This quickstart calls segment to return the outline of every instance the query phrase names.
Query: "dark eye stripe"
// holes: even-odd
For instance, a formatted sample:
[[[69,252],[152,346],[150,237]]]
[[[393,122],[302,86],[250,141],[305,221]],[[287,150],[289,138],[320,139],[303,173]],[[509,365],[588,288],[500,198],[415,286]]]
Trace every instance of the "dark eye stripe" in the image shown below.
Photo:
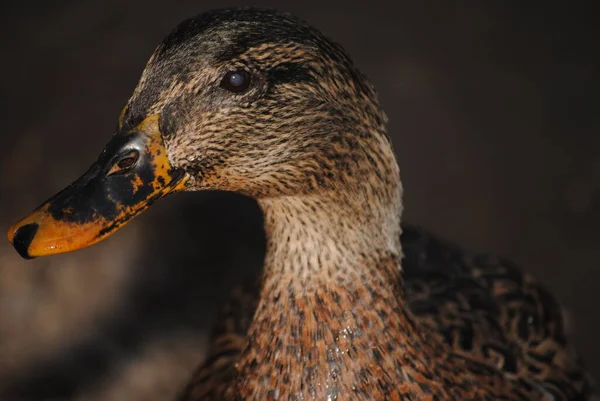
[[[302,63],[293,62],[279,64],[275,67],[268,70],[267,73],[268,79],[271,84],[286,83],[293,83],[314,81],[314,77],[310,73],[310,69]]]

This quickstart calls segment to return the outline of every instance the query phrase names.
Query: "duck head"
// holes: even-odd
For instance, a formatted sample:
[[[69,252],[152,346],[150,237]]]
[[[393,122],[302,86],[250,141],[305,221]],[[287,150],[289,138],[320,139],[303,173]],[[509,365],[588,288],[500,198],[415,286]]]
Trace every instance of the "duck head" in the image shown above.
[[[205,189],[233,191],[258,199],[328,193],[333,197],[355,199],[373,177],[384,184],[367,187],[370,196],[398,203],[398,173],[391,147],[385,134],[385,116],[379,107],[374,88],[355,67],[342,48],[297,18],[276,11],[257,9],[226,9],[207,13],[183,22],[158,46],[148,62],[139,83],[120,116],[116,131],[97,160],[83,176],[9,229],[8,238],[22,257],[29,258],[66,252],[91,245],[112,234],[157,200],[173,192]]]

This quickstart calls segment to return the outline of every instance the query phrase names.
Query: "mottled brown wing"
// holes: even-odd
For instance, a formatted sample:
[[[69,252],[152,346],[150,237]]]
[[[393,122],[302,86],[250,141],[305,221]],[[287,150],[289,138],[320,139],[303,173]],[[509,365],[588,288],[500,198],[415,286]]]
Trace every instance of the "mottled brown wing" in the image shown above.
[[[413,227],[404,226],[402,241],[405,254],[404,263],[405,297],[409,307],[421,323],[440,333],[456,353],[477,361],[482,361],[510,374],[541,384],[557,400],[588,400],[591,393],[591,381],[576,354],[566,340],[560,307],[551,295],[529,274],[524,272],[511,261],[486,254],[471,253]]]
[[[590,400],[591,381],[565,337],[560,307],[549,293],[530,275],[525,273],[510,261],[487,254],[470,253],[414,227],[405,225],[402,237],[405,297],[409,307],[419,322],[437,332],[453,349],[456,355],[486,366],[491,365],[507,373],[541,385],[559,401]],[[259,286],[258,281],[234,289],[232,297],[222,309],[211,342],[211,352],[207,360],[196,372],[181,396],[180,401],[202,400],[206,401],[223,400],[236,377],[236,366],[246,342],[245,336],[257,305]]]

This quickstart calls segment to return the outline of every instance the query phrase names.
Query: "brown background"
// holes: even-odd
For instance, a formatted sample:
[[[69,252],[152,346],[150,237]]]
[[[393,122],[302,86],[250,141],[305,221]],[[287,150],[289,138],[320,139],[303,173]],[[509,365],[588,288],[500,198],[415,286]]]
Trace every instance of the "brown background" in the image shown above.
[[[522,6],[525,2],[471,2],[472,6],[415,6],[416,2],[329,2],[312,0],[299,3],[253,2],[286,10],[304,18],[342,44],[377,87],[387,113],[405,184],[406,220],[428,228],[471,249],[492,251],[512,258],[538,276],[566,307],[570,333],[595,376],[600,378],[599,313],[600,206],[599,65],[592,8]],[[260,268],[262,241],[258,209],[250,200],[219,194],[193,194],[168,198],[106,242],[76,253],[23,262],[5,241],[0,242],[0,393],[5,400],[168,400],[202,356],[206,329],[210,327],[214,309],[232,284]],[[0,231],[81,174],[91,164],[113,131],[119,113],[156,43],[182,19],[205,10],[234,3],[214,1],[79,1],[25,2],[1,6],[0,174]]]

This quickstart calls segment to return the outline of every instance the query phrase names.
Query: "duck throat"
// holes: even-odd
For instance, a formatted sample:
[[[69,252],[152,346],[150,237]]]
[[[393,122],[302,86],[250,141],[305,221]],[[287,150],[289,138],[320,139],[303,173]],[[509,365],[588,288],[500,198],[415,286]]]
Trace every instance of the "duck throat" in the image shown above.
[[[375,189],[366,194],[367,190],[353,191],[352,195],[336,190],[324,191],[319,194],[280,197],[258,200],[264,215],[265,232],[267,237],[267,251],[265,261],[265,273],[267,277],[274,275],[291,275],[298,281],[322,280],[340,272],[341,267],[353,267],[369,260],[389,256],[401,257],[400,235],[401,189],[398,183],[398,189],[378,194]]]
[[[400,258],[400,244],[384,237],[382,223],[366,212],[372,224],[361,220],[362,227],[355,227],[351,221],[339,221],[346,212],[342,203],[322,214],[316,210],[326,210],[320,198],[321,209],[312,210],[315,202],[297,199],[281,199],[276,201],[261,202],[265,215],[268,244],[263,283],[259,304],[248,334],[248,345],[243,354],[239,366],[239,377],[236,389],[241,399],[256,400],[284,399],[289,400],[316,399],[320,400],[383,399],[416,375],[434,376],[431,365],[415,349],[425,354],[430,352],[402,302]],[[313,218],[307,218],[308,211],[318,214]],[[393,235],[398,239],[398,224]],[[405,366],[402,361],[411,362]]]

